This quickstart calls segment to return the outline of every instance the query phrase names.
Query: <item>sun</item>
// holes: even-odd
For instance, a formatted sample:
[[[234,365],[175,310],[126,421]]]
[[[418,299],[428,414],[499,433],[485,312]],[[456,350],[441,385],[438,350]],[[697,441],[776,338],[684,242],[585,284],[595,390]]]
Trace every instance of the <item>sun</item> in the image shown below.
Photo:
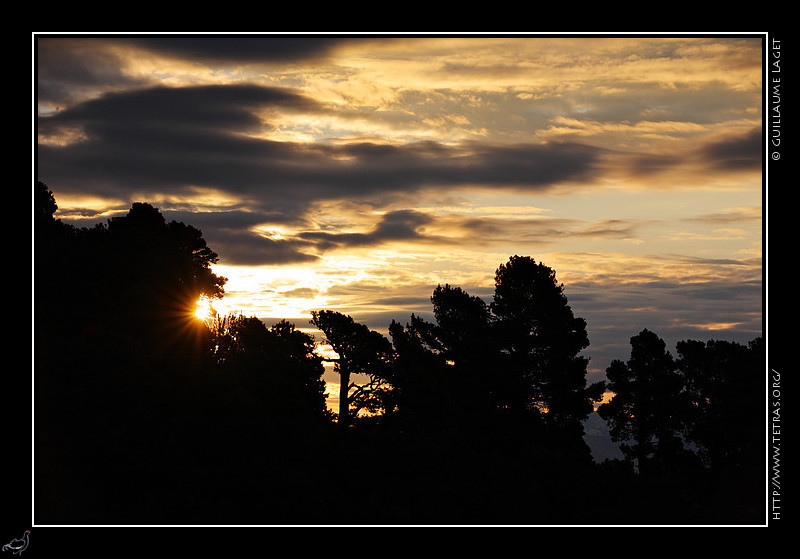
[[[214,309],[211,303],[211,299],[203,295],[201,298],[197,300],[194,312],[194,316],[198,319],[204,321],[212,318],[215,313]]]

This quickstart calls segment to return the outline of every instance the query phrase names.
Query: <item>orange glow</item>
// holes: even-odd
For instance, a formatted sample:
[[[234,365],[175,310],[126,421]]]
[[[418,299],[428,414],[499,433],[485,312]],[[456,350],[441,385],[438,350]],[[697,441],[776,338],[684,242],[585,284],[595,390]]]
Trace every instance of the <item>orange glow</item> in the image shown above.
[[[599,407],[603,404],[608,403],[612,400],[616,393],[607,390],[604,393],[600,401],[594,402],[593,407],[595,413]]]

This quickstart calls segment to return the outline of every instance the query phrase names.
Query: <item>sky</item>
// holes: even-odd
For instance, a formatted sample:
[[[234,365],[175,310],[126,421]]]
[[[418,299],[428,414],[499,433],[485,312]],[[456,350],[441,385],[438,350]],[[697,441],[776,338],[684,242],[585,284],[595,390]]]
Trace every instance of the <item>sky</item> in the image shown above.
[[[437,285],[450,284],[491,301],[496,268],[513,255],[529,256],[553,269],[575,315],[587,320],[590,383],[602,379],[611,360],[629,358],[630,338],[646,327],[663,338],[674,355],[675,342],[685,339],[747,341],[762,335],[763,265],[763,37],[759,35],[638,36],[352,35],[34,35],[32,39],[35,109],[35,176],[51,188],[59,208],[55,217],[83,228],[127,213],[133,202],[149,202],[167,218],[197,227],[220,259],[213,272],[228,278],[218,310],[256,316],[270,325],[284,318],[311,333],[310,310],[335,309],[385,334],[392,319],[405,323],[413,313],[432,320],[430,296]]]

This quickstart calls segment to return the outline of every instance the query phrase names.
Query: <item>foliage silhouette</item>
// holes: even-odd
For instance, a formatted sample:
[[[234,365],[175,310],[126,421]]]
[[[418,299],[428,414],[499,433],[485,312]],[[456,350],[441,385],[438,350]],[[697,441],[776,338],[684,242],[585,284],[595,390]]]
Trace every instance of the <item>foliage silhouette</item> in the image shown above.
[[[203,322],[190,315],[198,296],[222,297],[226,280],[211,272],[217,257],[195,227],[166,220],[154,206],[135,202],[127,214],[90,228],[77,228],[54,218],[58,207],[49,186],[37,182],[34,195],[34,435],[35,523],[46,524],[517,524],[757,523],[764,517],[764,502],[754,488],[761,445],[760,418],[748,396],[757,392],[764,356],[760,338],[746,347],[726,342],[678,342],[678,359],[672,359],[659,337],[646,330],[631,339],[631,359],[614,362],[606,372],[614,399],[598,408],[626,449],[627,461],[592,462],[581,425],[606,386],[586,383],[586,322],[573,314],[552,269],[527,257],[513,256],[496,270],[494,299],[488,303],[449,283],[435,288],[431,297],[433,323],[413,314],[406,325],[391,321],[388,338],[346,315],[326,309],[313,312],[313,321],[339,356],[334,368],[341,376],[344,396],[338,417],[328,410],[317,341],[285,320],[269,327],[257,318],[233,314]],[[640,474],[629,466],[639,459]]]
[[[213,360],[221,372],[235,378],[250,396],[257,399],[264,412],[278,421],[291,417],[326,417],[325,386],[322,376],[324,371],[321,357],[316,354],[313,337],[296,329],[294,325],[284,320],[269,328],[257,318],[238,315],[216,317],[211,326],[211,337]]]
[[[574,316],[563,292],[563,285],[557,283],[555,271],[529,257],[512,256],[506,264],[501,264],[495,275],[495,293],[491,308],[498,321],[498,338],[502,340],[503,368],[511,372],[516,390],[508,396],[509,406],[513,409],[533,407],[541,411],[546,410],[545,416],[549,422],[561,426],[573,424],[576,419],[582,421],[593,409],[592,402],[600,399],[604,390],[603,382],[586,387],[586,369],[589,359],[578,354],[589,345],[585,320]]]
[[[500,431],[517,447],[534,428],[540,441],[582,454],[584,459],[590,459],[590,452],[583,439],[583,421],[593,409],[592,402],[602,398],[604,387],[602,382],[586,387],[586,358],[578,355],[588,344],[585,320],[574,317],[552,269],[527,257],[514,256],[496,271],[494,300],[489,304],[458,287],[438,285],[431,296],[435,325],[413,316],[405,329],[396,322],[389,327],[398,356],[401,404],[412,405],[410,397],[424,398],[437,393],[436,404],[419,404],[430,412],[435,405],[445,406],[449,427],[467,428],[475,435],[475,429],[490,426],[494,437]],[[418,367],[423,361],[431,368]],[[524,426],[522,433],[515,430],[520,425]]]
[[[640,473],[645,474],[656,468],[669,466],[668,461],[684,453],[681,439],[682,423],[688,412],[688,402],[682,389],[682,383],[674,360],[666,348],[664,341],[651,331],[645,329],[631,339],[631,353],[629,361],[614,360],[605,372],[610,382],[608,386],[614,395],[610,402],[601,405],[597,412],[609,422],[612,439],[623,442],[621,449],[628,460],[634,461]]]
[[[324,333],[326,340],[339,356],[335,363],[335,370],[340,374],[340,403],[338,420],[341,425],[349,425],[351,417],[355,417],[362,409],[372,413],[391,411],[386,409],[388,386],[390,371],[389,366],[392,356],[392,347],[388,340],[378,332],[370,330],[362,324],[357,323],[350,317],[334,311],[312,311],[312,322]],[[365,375],[369,381],[362,383],[356,382],[352,375]]]
[[[739,467],[751,461],[763,444],[762,422],[758,413],[748,413],[763,400],[764,390],[760,374],[763,370],[760,366],[764,361],[764,351],[762,338],[756,338],[747,345],[726,341],[711,340],[704,342],[693,340],[679,341],[676,346],[678,355],[677,367],[682,377],[684,389],[690,405],[686,421],[686,433],[699,447],[701,455],[712,471],[718,472]]]
[[[485,303],[480,298],[471,296],[460,288],[447,285],[436,287],[431,298],[436,323],[432,324],[414,315],[405,328],[395,321],[389,327],[396,353],[395,373],[399,405],[402,411],[407,407],[450,429],[462,429],[477,422],[483,422],[494,408],[492,383],[498,355],[492,327],[492,318]],[[427,421],[426,429],[432,427],[431,421]],[[406,418],[415,414],[404,414]]]

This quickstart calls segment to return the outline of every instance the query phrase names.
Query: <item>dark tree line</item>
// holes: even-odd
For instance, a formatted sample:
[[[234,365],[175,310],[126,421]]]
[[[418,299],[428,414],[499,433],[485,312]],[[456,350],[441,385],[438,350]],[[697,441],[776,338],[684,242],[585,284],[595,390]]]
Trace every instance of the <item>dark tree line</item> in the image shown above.
[[[612,438],[622,442],[621,448],[627,460],[635,463],[642,474],[653,470],[672,471],[694,461],[697,467],[707,467],[716,473],[750,464],[762,447],[760,433],[763,427],[760,414],[752,412],[763,402],[763,385],[761,377],[765,358],[762,340],[758,337],[746,345],[723,341],[682,341],[677,344],[678,359],[673,358],[666,348],[666,344],[654,333],[646,329],[630,339],[631,355],[627,362],[614,360],[606,371],[610,389],[615,395],[611,401],[600,406],[598,413],[609,422]]]
[[[191,315],[197,298],[223,296],[225,280],[210,271],[217,258],[195,227],[167,220],[150,204],[138,203],[124,216],[90,228],[77,228],[55,219],[56,202],[47,185],[36,184],[34,222],[35,473],[38,523],[215,523],[254,524],[440,523],[516,524],[759,521],[760,504],[742,487],[753,479],[763,444],[757,405],[765,361],[760,337],[746,346],[723,341],[681,341],[674,359],[659,338],[647,329],[631,339],[631,359],[610,364],[606,382],[587,384],[587,322],[574,315],[552,269],[529,257],[513,256],[496,270],[494,296],[489,303],[452,285],[438,286],[431,295],[434,322],[412,315],[408,323],[391,322],[387,337],[334,310],[315,310],[311,320],[339,356],[334,365],[341,381],[339,413],[329,411],[315,339],[286,321],[268,327],[257,318],[230,314],[203,323]],[[608,390],[614,397],[597,409],[623,450],[624,460],[595,463],[584,440],[583,423]],[[730,508],[730,489],[736,487],[740,501]]]

